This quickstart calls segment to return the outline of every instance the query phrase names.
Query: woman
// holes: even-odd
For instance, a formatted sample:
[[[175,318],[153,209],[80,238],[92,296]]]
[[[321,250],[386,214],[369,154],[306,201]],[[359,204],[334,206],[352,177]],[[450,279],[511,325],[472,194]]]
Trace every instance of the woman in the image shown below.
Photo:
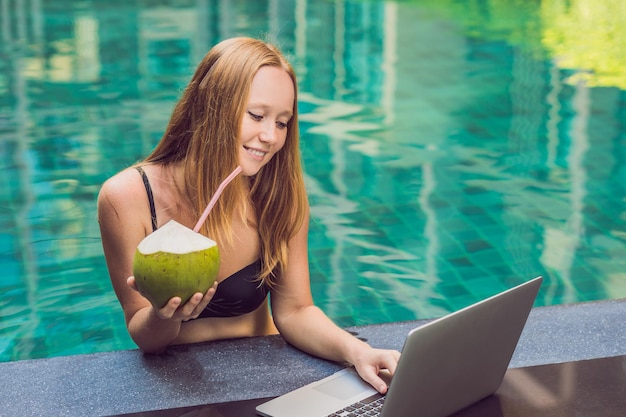
[[[176,106],[163,137],[155,149],[143,162],[122,171],[105,182],[98,197],[98,213],[105,256],[113,286],[124,312],[129,333],[141,350],[158,354],[169,345],[239,337],[268,335],[279,332],[286,341],[308,353],[331,360],[351,362],[365,381],[384,394],[386,386],[378,374],[382,368],[394,373],[400,352],[375,349],[336,326],[313,302],[310,290],[307,241],[309,212],[299,155],[296,78],[292,67],[274,46],[252,38],[234,38],[219,43],[204,57]],[[137,292],[132,271],[133,256],[139,242],[158,227],[172,220],[193,228],[217,187],[239,165],[243,170],[224,190],[200,232],[216,240],[220,248],[221,262],[216,284],[204,294],[198,293],[182,306],[180,297],[174,297],[162,308],[155,307]],[[271,293],[271,316],[268,302],[267,293]]]

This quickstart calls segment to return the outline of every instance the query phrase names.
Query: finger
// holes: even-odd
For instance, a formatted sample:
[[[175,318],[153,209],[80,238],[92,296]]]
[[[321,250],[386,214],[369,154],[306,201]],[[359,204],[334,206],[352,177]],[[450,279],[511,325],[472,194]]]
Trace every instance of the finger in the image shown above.
[[[199,292],[194,294],[190,299],[181,312],[183,316],[183,320],[186,321],[197,318],[207,306],[213,297],[216,291],[217,285],[216,281],[213,286],[207,290],[207,291],[204,295]],[[193,310],[188,314],[185,313],[190,307]]]
[[[205,307],[211,300],[215,294],[218,286],[218,282],[216,281],[213,285],[205,294],[202,300],[202,304],[203,303]]]
[[[379,392],[379,393],[384,394],[386,393],[388,387],[384,380],[378,376],[377,372],[374,372],[373,368],[367,368],[361,376],[367,382]]]
[[[127,285],[131,288],[136,291],[138,291],[137,287],[136,286],[136,281],[134,276],[131,276],[127,278]]]
[[[204,308],[202,305],[203,297],[203,293],[198,292],[193,294],[184,306],[180,310],[181,315],[182,315],[184,320],[187,320],[195,318],[199,315]]]
[[[173,318],[176,312],[182,301],[180,297],[172,297],[165,306],[159,309],[155,307],[158,316],[163,319],[169,319]]]
[[[392,376],[396,371],[398,362],[400,358],[400,352],[391,350],[383,357],[382,364],[382,368],[388,370]]]
[[[192,316],[195,318],[203,311],[210,302],[215,294],[217,287],[218,283],[216,281],[213,286],[207,290],[204,296],[200,293],[200,297],[202,297],[200,301],[194,309]]]

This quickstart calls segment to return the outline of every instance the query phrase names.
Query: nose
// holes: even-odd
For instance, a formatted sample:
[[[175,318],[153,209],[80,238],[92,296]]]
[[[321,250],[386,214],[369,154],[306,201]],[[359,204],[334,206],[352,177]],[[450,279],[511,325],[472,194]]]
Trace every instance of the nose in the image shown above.
[[[259,136],[261,141],[267,143],[272,143],[276,141],[277,137],[277,128],[274,122],[268,120],[267,122],[263,123],[263,125]]]

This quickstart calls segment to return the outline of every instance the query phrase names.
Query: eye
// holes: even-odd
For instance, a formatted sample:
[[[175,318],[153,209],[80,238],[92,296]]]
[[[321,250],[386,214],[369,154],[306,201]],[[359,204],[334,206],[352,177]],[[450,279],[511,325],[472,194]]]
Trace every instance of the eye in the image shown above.
[[[288,125],[287,123],[281,122],[277,122],[276,124],[278,128],[282,130],[283,129],[287,129]]]
[[[248,113],[253,120],[257,121],[261,121],[263,118],[263,116],[259,115],[256,114],[249,111],[248,112]]]

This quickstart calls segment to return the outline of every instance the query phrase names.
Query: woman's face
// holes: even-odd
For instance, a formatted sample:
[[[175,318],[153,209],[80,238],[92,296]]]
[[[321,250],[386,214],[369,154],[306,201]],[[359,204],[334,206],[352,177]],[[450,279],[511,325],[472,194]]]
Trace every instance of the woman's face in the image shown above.
[[[260,68],[253,79],[247,103],[242,122],[239,156],[239,162],[242,168],[242,174],[249,176],[255,175],[284,145],[287,133],[287,124],[293,115],[294,97],[294,90],[292,81],[288,73],[278,67],[265,66]]]

